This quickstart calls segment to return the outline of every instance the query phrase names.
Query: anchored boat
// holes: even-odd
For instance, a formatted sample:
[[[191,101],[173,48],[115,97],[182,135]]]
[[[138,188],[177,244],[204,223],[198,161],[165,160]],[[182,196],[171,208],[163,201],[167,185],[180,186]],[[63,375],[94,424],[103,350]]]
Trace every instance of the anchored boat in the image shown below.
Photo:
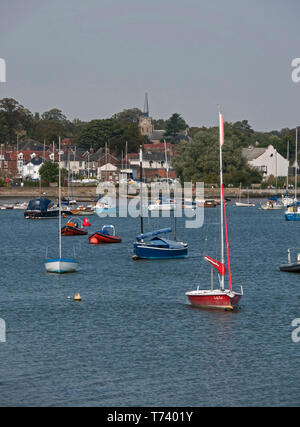
[[[160,235],[172,232],[172,228],[166,228],[150,232],[137,236],[137,240],[134,244],[134,259],[164,259],[183,258],[187,257],[188,253],[188,244],[181,242],[172,240],[162,237],[157,237]]]
[[[45,260],[45,268],[47,272],[52,273],[60,273],[58,274],[74,272],[77,270],[77,261],[74,259],[66,258],[62,258],[62,254],[61,223],[62,210],[61,205],[61,169],[59,166],[59,223],[58,227],[59,239],[59,258],[49,259]],[[59,136],[59,164],[60,166],[61,147],[60,149],[61,143],[61,139]]]
[[[293,263],[291,260],[291,253],[289,248],[288,250],[288,263],[280,265],[280,270],[283,271],[287,272],[300,273],[300,253],[297,254],[296,259]]]
[[[140,231],[141,231],[134,244],[134,251],[133,260],[142,259],[148,259],[152,260],[157,259],[166,259],[185,258],[188,254],[188,244],[176,240],[176,213],[174,209],[174,241],[163,237],[157,237],[160,235],[169,233],[173,230],[170,228],[161,229],[146,233],[144,233],[143,220],[143,193],[142,189],[143,177],[143,171],[142,164],[143,160],[142,151],[142,146],[140,149]]]
[[[83,227],[83,225],[82,221],[78,218],[74,217],[76,218],[71,217],[73,218],[67,220],[67,222],[65,226],[61,228],[61,235],[66,236],[71,236],[84,235],[88,234],[88,230]]]
[[[192,306],[203,308],[214,308],[226,310],[233,310],[238,304],[243,294],[242,286],[240,292],[236,292],[232,290],[232,282],[229,253],[229,246],[225,202],[223,182],[222,149],[224,142],[224,131],[223,116],[219,113],[220,148],[220,230],[221,252],[221,261],[219,262],[208,256],[205,256],[204,260],[211,265],[212,272],[211,277],[211,290],[202,289],[198,286],[196,290],[185,292]],[[225,289],[225,276],[226,272],[224,252],[224,226],[225,228],[226,239],[227,259],[229,288]],[[213,269],[218,270],[218,281],[220,286],[218,289],[214,289],[213,273]]]
[[[59,213],[59,208],[50,200],[44,197],[39,198],[33,199],[29,201],[28,206],[24,213],[24,217],[27,219],[53,219],[58,217]]]
[[[104,225],[101,230],[102,231],[98,231],[90,236],[88,241],[92,244],[111,243],[121,243],[122,240],[121,237],[117,236],[116,237],[115,228],[113,225]]]

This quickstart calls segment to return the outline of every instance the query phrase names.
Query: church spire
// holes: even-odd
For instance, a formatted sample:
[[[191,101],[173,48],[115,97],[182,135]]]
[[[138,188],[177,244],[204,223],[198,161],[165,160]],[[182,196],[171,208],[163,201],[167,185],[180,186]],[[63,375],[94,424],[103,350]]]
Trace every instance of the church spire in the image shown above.
[[[148,98],[148,94],[146,91],[145,95],[144,106],[144,117],[149,117],[149,109]]]

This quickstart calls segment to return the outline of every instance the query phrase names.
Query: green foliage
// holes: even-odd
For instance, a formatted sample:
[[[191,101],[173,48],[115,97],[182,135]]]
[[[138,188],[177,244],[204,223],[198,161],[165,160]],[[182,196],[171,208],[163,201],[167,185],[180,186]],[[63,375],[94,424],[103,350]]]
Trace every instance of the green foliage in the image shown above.
[[[139,119],[139,117],[143,115],[142,111],[138,108],[132,108],[130,109],[126,109],[121,112],[114,114],[114,116],[112,118],[122,124],[138,123]]]
[[[63,122],[67,120],[66,116],[63,114],[61,110],[57,108],[53,108],[47,112],[44,112],[41,117],[42,117],[42,120],[53,121],[59,122]]]
[[[40,175],[42,180],[43,181],[49,184],[51,182],[57,182],[58,178],[59,171],[58,168],[58,163],[50,162],[51,161],[46,161],[41,167],[39,170]]]
[[[185,130],[188,126],[183,118],[178,113],[174,113],[166,122],[165,126],[166,132],[165,137],[169,136],[174,139],[176,138],[176,134],[181,131]]]
[[[209,128],[211,129],[201,128],[194,136],[191,142],[181,142],[177,147],[177,156],[174,161],[173,165],[177,173],[183,181],[191,182],[219,183],[219,132],[218,128]],[[241,155],[242,146],[239,139],[231,127],[226,124],[225,129],[225,144],[223,148],[223,170],[224,184],[238,186],[240,182],[248,186],[252,183],[256,183],[261,182],[262,178],[261,174],[256,170],[248,167],[246,160]]]
[[[153,125],[155,130],[166,130],[166,121],[162,119],[153,119],[152,122]]]
[[[52,142],[57,140],[58,136],[64,137],[65,135],[64,125],[58,122],[47,120],[40,120],[36,125],[33,134],[35,140],[42,141],[46,140],[48,144],[51,144]]]
[[[45,161],[47,162],[44,162],[39,170],[39,173],[41,177],[43,183],[50,184],[48,183],[58,182],[59,176],[59,170],[58,163],[49,161]],[[61,181],[62,185],[66,184],[67,182],[68,176],[68,172],[65,168],[61,168]]]
[[[111,152],[119,156],[123,150],[124,153],[126,141],[128,142],[128,152],[137,150],[140,144],[144,142],[145,138],[140,135],[138,127],[136,123],[130,123],[122,124],[114,119],[105,119],[103,120],[93,120],[85,124],[77,139],[77,145],[86,149],[92,148],[96,151],[100,148],[105,148],[106,143]]]
[[[5,98],[0,101],[0,125],[1,131],[0,135],[1,139],[1,143],[9,142],[9,144],[13,144],[16,140],[16,133],[19,128],[20,130],[22,126],[22,122],[26,114],[24,107],[12,98]]]

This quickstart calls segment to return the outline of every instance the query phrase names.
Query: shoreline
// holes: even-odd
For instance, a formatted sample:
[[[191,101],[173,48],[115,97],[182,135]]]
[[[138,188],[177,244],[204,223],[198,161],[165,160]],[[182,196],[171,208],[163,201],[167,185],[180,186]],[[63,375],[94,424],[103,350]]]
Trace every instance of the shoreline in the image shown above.
[[[54,198],[58,197],[58,187],[44,187],[40,188],[24,187],[14,187],[10,188],[4,187],[0,187],[0,199],[16,199],[14,198],[26,199],[37,198],[43,196],[50,198]],[[73,188],[73,193],[70,197],[80,201],[98,201],[98,196],[96,193],[96,186],[82,187],[77,187]],[[249,198],[264,198],[273,197],[277,194],[279,199],[280,197],[285,194],[286,189],[280,189],[276,192],[276,189],[251,189],[249,192]],[[219,188],[205,188],[204,191],[205,195],[205,199],[215,199],[219,198],[220,191]],[[237,199],[240,195],[240,188],[224,188],[224,197]],[[68,194],[68,187],[62,187],[62,197],[66,198]],[[241,198],[244,199],[248,198],[248,190],[242,190]],[[127,197],[134,197],[134,195],[130,195]],[[117,190],[117,196],[118,194],[118,188]],[[293,192],[291,192],[292,196]]]

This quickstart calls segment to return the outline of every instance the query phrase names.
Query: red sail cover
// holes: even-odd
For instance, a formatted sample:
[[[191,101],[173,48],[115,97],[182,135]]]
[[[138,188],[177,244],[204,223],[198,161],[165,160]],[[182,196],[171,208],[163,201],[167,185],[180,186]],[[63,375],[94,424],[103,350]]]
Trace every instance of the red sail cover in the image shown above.
[[[215,260],[208,256],[205,256],[204,259],[208,262],[214,267],[218,270],[219,274],[223,276],[225,275],[226,269],[225,265],[221,263],[216,260]]]

